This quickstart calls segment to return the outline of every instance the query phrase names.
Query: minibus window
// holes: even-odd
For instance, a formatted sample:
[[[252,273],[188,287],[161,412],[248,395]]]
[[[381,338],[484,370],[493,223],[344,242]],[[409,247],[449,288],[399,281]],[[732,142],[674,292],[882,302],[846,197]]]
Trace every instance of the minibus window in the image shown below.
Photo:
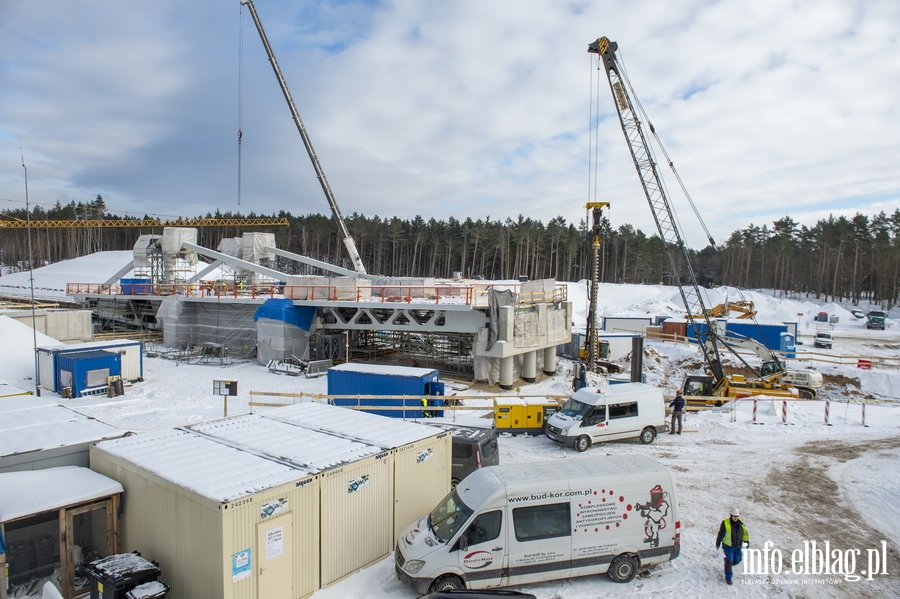
[[[500,534],[502,518],[502,512],[499,510],[478,515],[464,533],[469,547],[496,539]]]
[[[590,406],[574,399],[575,398],[569,398],[565,403],[561,409],[561,413],[576,420],[580,420],[590,408]]]
[[[570,511],[570,503],[560,503],[513,509],[513,517],[516,539],[520,542],[567,536],[571,536]]]
[[[461,501],[455,489],[436,506],[429,516],[428,523],[437,539],[444,543],[448,542],[458,530],[462,527],[472,514],[472,510]]]
[[[473,447],[471,444],[460,442],[454,442],[452,445],[452,457],[458,459],[468,459],[472,457],[473,453]]]
[[[482,455],[485,461],[486,461],[493,457],[497,450],[497,440],[496,436],[492,436],[483,442],[481,446]]]
[[[590,425],[595,425],[606,421],[606,406],[595,406],[585,417],[583,420],[583,426]]]
[[[609,418],[610,420],[614,419],[638,416],[638,406],[637,402],[631,402],[631,403],[611,405],[609,407]]]

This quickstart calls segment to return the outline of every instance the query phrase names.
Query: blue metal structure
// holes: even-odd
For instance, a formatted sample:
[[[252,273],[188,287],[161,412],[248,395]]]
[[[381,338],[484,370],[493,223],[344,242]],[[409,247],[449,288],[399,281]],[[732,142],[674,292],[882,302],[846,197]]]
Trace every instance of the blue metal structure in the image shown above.
[[[57,356],[57,389],[72,388],[72,397],[79,397],[86,391],[107,386],[107,376],[121,376],[121,356],[116,353],[99,350],[93,351],[63,354]]]

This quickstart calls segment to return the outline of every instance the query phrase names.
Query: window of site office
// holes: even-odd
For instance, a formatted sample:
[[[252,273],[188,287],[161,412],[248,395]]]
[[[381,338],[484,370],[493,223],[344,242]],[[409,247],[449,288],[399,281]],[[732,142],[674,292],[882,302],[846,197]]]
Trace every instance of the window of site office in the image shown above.
[[[513,508],[513,517],[516,539],[521,542],[560,537],[571,535],[570,514],[570,503],[565,503],[553,504],[519,508]]]
[[[609,406],[609,420],[638,416],[638,406],[637,402],[630,402],[632,403],[618,404]]]

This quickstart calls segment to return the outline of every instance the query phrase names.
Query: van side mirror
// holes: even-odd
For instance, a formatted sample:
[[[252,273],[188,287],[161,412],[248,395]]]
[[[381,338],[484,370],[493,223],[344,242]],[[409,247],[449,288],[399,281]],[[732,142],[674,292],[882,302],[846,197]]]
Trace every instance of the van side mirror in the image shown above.
[[[461,551],[467,551],[468,549],[468,540],[467,535],[464,533],[460,536],[459,541],[459,546]]]

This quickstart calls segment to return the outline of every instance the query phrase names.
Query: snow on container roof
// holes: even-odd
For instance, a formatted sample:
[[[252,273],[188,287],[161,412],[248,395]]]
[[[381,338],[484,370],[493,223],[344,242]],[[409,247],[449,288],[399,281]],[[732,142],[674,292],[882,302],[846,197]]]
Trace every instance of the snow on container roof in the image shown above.
[[[346,439],[256,415],[246,415],[212,422],[190,425],[189,429],[252,451],[257,451],[276,459],[280,459],[312,472],[319,472],[382,452],[382,448]]]
[[[0,522],[7,522],[23,517],[58,509],[71,505],[124,492],[120,483],[87,468],[69,466],[35,470],[0,473]]]
[[[96,447],[104,452],[121,458],[160,477],[212,500],[224,503],[299,479],[307,475],[307,471],[282,464],[229,446],[184,430],[173,430],[148,433],[100,443]]]
[[[391,376],[418,377],[418,378],[432,374],[435,370],[426,368],[369,364],[353,363],[346,363],[334,366],[328,370],[339,371],[354,372],[372,374],[379,374]]]
[[[29,390],[24,390],[2,382],[0,382],[0,401],[3,398],[18,396],[33,396],[33,393]]]
[[[22,402],[22,409],[4,405],[12,398],[0,399],[0,457],[25,453],[40,450],[98,441],[122,436],[124,431],[87,417],[55,403],[42,400]]]
[[[384,448],[397,448],[441,433],[431,427],[402,420],[363,412],[347,408],[316,402],[305,402],[262,413],[264,417],[315,430],[319,430],[354,439]]]
[[[38,407],[59,406],[58,402],[38,397],[33,396],[18,396],[0,397],[0,414],[25,410],[30,410]]]
[[[105,347],[119,347],[127,345],[138,345],[143,342],[140,341],[125,339],[117,339],[113,340],[94,341],[72,344],[63,344],[43,346],[39,347],[40,350],[64,351],[65,352],[95,349],[101,349]]]
[[[16,455],[36,451],[100,441],[102,440],[121,437],[125,432],[95,420],[85,418],[80,420],[39,424],[26,428],[2,432],[0,436],[0,457]]]

